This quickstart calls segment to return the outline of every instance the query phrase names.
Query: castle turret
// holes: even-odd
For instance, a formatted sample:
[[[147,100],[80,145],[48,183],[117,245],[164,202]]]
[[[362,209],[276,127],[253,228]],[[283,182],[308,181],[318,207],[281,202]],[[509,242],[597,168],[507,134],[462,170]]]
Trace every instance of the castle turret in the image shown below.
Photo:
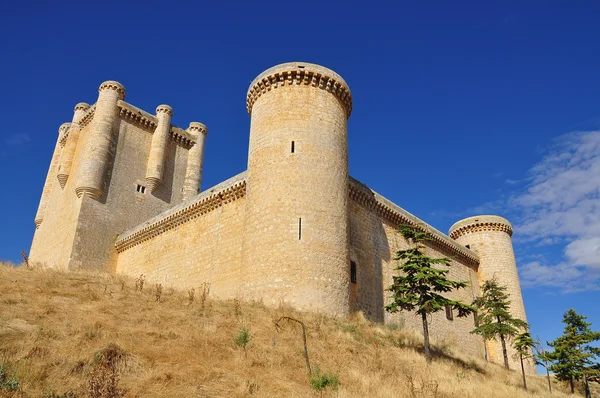
[[[162,181],[165,167],[165,158],[171,123],[170,124],[173,113],[172,107],[163,104],[158,106],[156,110],[157,125],[152,137],[150,152],[148,157],[148,161],[146,175],[146,179],[149,190],[152,192],[159,186]]]
[[[74,109],[74,113],[68,136],[65,141],[58,169],[57,178],[62,188],[64,188],[70,174],[71,168],[79,137],[80,129],[79,123],[81,119],[89,109],[90,105],[82,102],[77,104]]]
[[[125,98],[125,88],[119,83],[115,81],[106,81],[100,85],[98,99],[95,106],[95,110],[91,130],[85,146],[75,192],[79,198],[84,195],[97,199],[104,195],[104,186],[107,169],[110,163],[115,142],[117,123],[119,116],[118,101]]]
[[[63,123],[58,130],[58,136],[44,185],[37,212],[34,221],[37,229],[39,227],[43,220],[48,198],[52,189],[52,188],[57,171],[62,149],[60,143],[65,134],[67,133],[72,123]]]
[[[247,202],[243,263],[244,275],[243,293],[272,304],[286,302],[303,309],[309,308],[334,315],[346,315],[349,310],[349,268],[347,120],[351,112],[352,102],[349,87],[338,74],[322,66],[298,62],[278,65],[265,71],[252,82],[247,93],[247,109],[251,117],[248,169]]]
[[[187,130],[196,140],[195,144],[191,147],[188,153],[187,163],[183,195],[183,201],[185,201],[196,195],[200,192],[201,187],[204,152],[204,145],[207,133],[207,129],[204,124],[197,122],[191,122]]]
[[[478,277],[480,286],[487,280],[495,278],[500,285],[507,287],[511,303],[510,308],[512,316],[527,321],[511,238],[513,231],[511,223],[503,217],[491,215],[483,215],[464,219],[451,226],[449,236],[458,242],[474,251],[479,255],[480,261],[478,269]],[[487,356],[489,360],[496,363],[503,364],[503,355],[500,340],[486,341]],[[521,366],[512,349],[512,344],[508,343],[510,369],[517,369]],[[530,372],[535,373],[534,364],[529,364]]]

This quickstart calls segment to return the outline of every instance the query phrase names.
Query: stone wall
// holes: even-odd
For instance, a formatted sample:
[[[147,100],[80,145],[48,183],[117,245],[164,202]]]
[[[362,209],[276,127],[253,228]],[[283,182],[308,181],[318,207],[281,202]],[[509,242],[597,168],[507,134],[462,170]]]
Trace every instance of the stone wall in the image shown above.
[[[112,127],[112,144],[108,149],[106,172],[102,178],[101,195],[97,198],[86,195],[76,196],[77,182],[81,174],[86,172],[82,167],[86,149],[91,146],[95,133],[93,119],[95,115],[93,106],[83,118],[74,153],[70,175],[63,189],[59,183],[55,168],[50,169],[45,188],[43,219],[36,230],[30,252],[31,262],[62,269],[81,269],[114,270],[116,263],[115,242],[118,234],[174,206],[182,201],[188,149],[193,144],[188,133],[175,127],[171,127],[166,149],[164,181],[154,192],[138,192],[138,186],[146,187],[146,170],[150,144],[156,123],[153,116],[123,101],[118,101],[118,119]],[[74,139],[72,135],[64,134],[56,148],[58,162],[67,141]]]
[[[357,283],[351,283],[351,311],[362,311],[369,320],[396,325],[422,333],[421,317],[413,313],[401,312],[390,314],[384,311],[383,307],[389,302],[389,294],[385,290],[392,284],[392,276],[397,274],[394,268],[397,262],[393,258],[398,250],[408,248],[408,244],[396,230],[398,224],[382,216],[367,203],[355,199],[350,202],[350,238],[351,249],[350,259],[357,264]],[[483,340],[469,332],[474,329],[474,317],[458,318],[455,312],[452,320],[447,319],[444,310],[430,316],[430,331],[432,339],[439,341],[443,340],[452,344],[468,354],[483,357]],[[440,244],[432,243],[427,250],[427,255],[434,257],[454,257],[449,275],[450,279],[470,282],[470,287],[453,292],[447,297],[471,304],[478,289],[477,281],[476,264],[460,257]],[[422,226],[431,228],[426,224],[421,222]],[[364,190],[365,186],[359,187]]]
[[[72,267],[77,268],[114,270],[116,265],[116,255],[114,244],[118,234],[182,202],[182,191],[187,159],[187,149],[183,144],[172,139],[168,139],[163,182],[151,193],[146,184],[146,168],[152,134],[152,130],[131,122],[129,119],[120,118],[113,158],[107,174],[104,195],[98,201],[84,195],[82,203],[82,209],[78,227],[78,239],[76,246],[77,260],[72,263]],[[137,185],[147,187],[144,193],[138,192]]]
[[[245,172],[204,192],[192,199],[122,234],[117,242],[118,259],[115,272],[137,277],[143,274],[149,283],[159,283],[182,289],[197,288],[203,283],[210,283],[211,297],[224,298],[234,298],[239,296],[244,277],[241,260],[244,237],[245,193]]]

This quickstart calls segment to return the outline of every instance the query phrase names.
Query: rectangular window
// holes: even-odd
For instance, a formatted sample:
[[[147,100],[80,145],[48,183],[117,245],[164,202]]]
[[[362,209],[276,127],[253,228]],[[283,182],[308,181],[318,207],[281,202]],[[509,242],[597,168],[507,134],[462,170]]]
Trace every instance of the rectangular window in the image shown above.
[[[300,217],[298,220],[298,239],[301,240],[302,238],[302,220]]]
[[[453,320],[453,313],[452,306],[450,305],[445,305],[446,318],[449,320]]]
[[[353,261],[351,261],[350,274],[351,283],[357,284],[357,270],[356,263]]]
[[[138,184],[136,189],[138,193],[140,193],[145,194],[146,188],[145,186]]]
[[[294,153],[295,151],[295,142],[293,141],[291,141],[291,153]]]

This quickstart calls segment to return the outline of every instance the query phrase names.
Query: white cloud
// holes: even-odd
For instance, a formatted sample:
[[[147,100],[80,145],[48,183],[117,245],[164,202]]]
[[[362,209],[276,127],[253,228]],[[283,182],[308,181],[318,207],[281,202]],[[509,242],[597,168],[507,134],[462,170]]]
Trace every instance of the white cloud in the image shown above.
[[[512,196],[507,204],[509,210],[517,213],[515,229],[520,241],[548,245],[569,242],[563,249],[564,259],[553,263],[534,261],[521,266],[520,271],[524,286],[553,286],[564,292],[600,289],[600,131],[570,133],[560,137],[540,162],[533,166],[530,171],[530,182],[522,193]]]

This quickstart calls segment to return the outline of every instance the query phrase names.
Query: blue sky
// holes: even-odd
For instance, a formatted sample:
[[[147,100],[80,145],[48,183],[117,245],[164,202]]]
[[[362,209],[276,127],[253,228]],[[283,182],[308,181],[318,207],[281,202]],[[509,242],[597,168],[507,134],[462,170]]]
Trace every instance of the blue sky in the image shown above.
[[[94,103],[100,82],[111,79],[120,81],[127,89],[127,101],[152,113],[158,104],[167,103],[174,108],[173,123],[185,128],[190,121],[200,121],[208,125],[203,187],[208,187],[246,169],[249,121],[245,108],[245,94],[250,81],[266,68],[282,62],[301,61],[322,64],[340,73],[351,86],[355,106],[349,122],[350,174],[444,232],[457,220],[483,212],[505,216],[515,224],[514,240],[529,320],[535,334],[548,341],[561,333],[562,312],[572,307],[587,317],[600,330],[600,188],[600,23],[600,3],[589,1],[571,2],[536,1],[520,2],[369,2],[352,5],[348,2],[291,3],[227,2],[80,2],[6,3],[0,16],[0,70],[4,78],[0,103],[3,115],[0,131],[0,167],[2,171],[0,259],[19,261],[19,251],[29,249],[39,197],[60,124],[71,120],[74,105],[81,101]]]

